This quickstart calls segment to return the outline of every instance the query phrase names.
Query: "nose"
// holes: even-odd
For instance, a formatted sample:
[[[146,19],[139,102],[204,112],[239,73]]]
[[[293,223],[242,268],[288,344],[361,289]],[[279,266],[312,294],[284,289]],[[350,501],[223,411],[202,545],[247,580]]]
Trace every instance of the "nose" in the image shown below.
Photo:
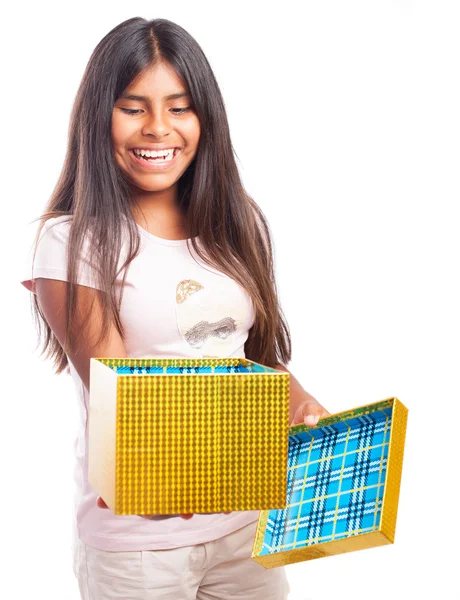
[[[142,133],[145,135],[153,135],[156,137],[161,137],[169,133],[170,127],[169,121],[162,111],[156,111],[150,115],[146,118],[142,128]]]

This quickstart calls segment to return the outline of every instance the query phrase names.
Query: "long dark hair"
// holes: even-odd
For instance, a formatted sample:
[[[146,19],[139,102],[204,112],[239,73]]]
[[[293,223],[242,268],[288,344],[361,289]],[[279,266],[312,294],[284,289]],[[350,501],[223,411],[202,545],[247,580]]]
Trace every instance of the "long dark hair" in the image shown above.
[[[188,88],[200,125],[200,140],[194,159],[178,182],[180,209],[186,217],[193,248],[206,263],[220,270],[239,283],[251,297],[255,313],[255,321],[245,345],[245,354],[248,359],[270,366],[291,361],[291,341],[288,327],[278,300],[274,271],[272,242],[268,224],[261,210],[243,187],[235,160],[224,103],[218,84],[203,51],[190,34],[177,24],[162,18],[150,20],[137,17],[124,21],[109,32],[98,44],[90,57],[74,102],[69,125],[67,150],[61,174],[40,221],[35,242],[35,249],[46,220],[68,214],[70,221],[68,260],[67,331],[63,348],[46,321],[34,293],[33,310],[41,341],[41,325],[45,329],[43,353],[53,359],[57,374],[69,368],[66,350],[75,349],[76,343],[71,327],[76,305],[76,271],[85,236],[90,232],[90,255],[95,265],[103,308],[103,320],[99,343],[105,339],[113,321],[124,340],[126,335],[120,317],[122,291],[117,301],[114,281],[122,270],[124,285],[128,265],[139,252],[140,235],[132,213],[132,199],[129,184],[115,160],[111,134],[112,113],[115,102],[136,76],[159,61],[169,64]],[[129,252],[124,264],[118,269],[123,237],[123,220],[127,224]],[[204,251],[196,243],[195,236],[200,239]]]

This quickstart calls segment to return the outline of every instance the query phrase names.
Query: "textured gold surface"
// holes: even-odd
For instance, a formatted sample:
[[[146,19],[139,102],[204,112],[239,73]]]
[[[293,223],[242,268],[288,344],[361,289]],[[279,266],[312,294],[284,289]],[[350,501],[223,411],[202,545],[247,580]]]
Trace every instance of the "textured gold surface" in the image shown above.
[[[372,548],[374,547],[386,545],[391,543],[385,535],[380,531],[370,532],[352,537],[319,544],[312,546],[290,550],[262,556],[258,556],[253,549],[251,557],[252,559],[268,569],[323,557]]]
[[[394,542],[400,490],[406,433],[408,414],[408,409],[395,397],[393,407],[393,421],[391,430],[387,472],[383,502],[380,528],[383,534],[392,542]]]
[[[114,450],[107,448],[105,452],[115,452],[115,500],[112,509],[115,514],[156,514],[203,513],[242,510],[258,510],[284,507],[286,501],[289,395],[289,374],[268,368],[262,373],[184,374],[110,374],[117,378],[116,405],[116,441]],[[109,366],[173,366],[178,367],[258,365],[246,359],[231,358],[162,359],[99,358],[93,359]],[[98,481],[90,481],[97,490]]]

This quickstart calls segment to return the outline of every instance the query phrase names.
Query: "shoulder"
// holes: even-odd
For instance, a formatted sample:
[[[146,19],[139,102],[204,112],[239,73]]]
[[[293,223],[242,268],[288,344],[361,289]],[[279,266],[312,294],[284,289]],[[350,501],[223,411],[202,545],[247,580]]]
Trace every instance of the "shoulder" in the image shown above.
[[[39,240],[39,244],[44,238],[47,241],[51,241],[64,243],[68,243],[73,221],[73,215],[61,215],[54,217],[48,218],[45,222],[40,231]],[[88,244],[93,223],[91,221],[85,229],[83,237],[83,242],[85,246]]]
[[[70,230],[72,218],[72,215],[63,215],[61,216],[53,217],[46,220],[41,228],[39,240],[41,241],[44,237],[51,238],[55,237],[66,238],[68,237]]]
[[[54,253],[66,253],[68,249],[73,219],[73,215],[62,215],[54,217],[48,218],[43,224],[38,227],[36,234],[38,233],[38,238],[36,246],[36,252],[44,254],[51,255]],[[86,229],[83,236],[82,245],[79,251],[85,253],[89,252],[89,233]]]

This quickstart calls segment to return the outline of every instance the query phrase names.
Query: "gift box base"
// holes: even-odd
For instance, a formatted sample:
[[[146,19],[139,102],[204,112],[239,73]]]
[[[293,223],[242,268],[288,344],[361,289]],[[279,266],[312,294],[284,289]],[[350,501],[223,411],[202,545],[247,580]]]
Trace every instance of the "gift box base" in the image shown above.
[[[258,510],[285,506],[289,423],[289,374],[240,358],[163,359],[147,358],[91,358],[88,479],[115,515],[142,514],[162,515],[185,513],[207,513]]]

